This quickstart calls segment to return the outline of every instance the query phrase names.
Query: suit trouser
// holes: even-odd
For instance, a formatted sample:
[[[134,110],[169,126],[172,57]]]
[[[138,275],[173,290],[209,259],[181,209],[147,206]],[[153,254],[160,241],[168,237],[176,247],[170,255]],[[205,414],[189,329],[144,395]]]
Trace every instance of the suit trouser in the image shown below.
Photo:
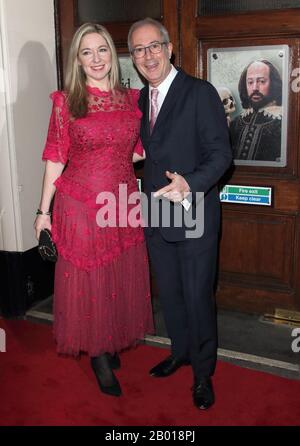
[[[205,376],[210,376],[214,373],[217,355],[217,338],[216,311],[214,297],[214,285],[216,269],[218,242],[217,236],[203,246],[201,239],[189,239],[177,242],[168,242],[161,235],[159,229],[154,229],[151,235],[147,237],[147,242],[151,264],[154,272],[158,288],[159,299],[162,306],[166,326],[171,342],[173,356],[182,359],[190,359],[194,374],[197,378]]]

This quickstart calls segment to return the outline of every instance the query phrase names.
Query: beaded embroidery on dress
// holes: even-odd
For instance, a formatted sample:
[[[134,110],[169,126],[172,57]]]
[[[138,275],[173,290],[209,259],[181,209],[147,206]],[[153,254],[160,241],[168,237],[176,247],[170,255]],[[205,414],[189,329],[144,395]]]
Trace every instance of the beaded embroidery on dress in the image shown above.
[[[89,94],[88,113],[86,117],[73,120],[69,116],[65,94],[61,92],[56,92],[51,95],[53,100],[53,111],[43,158],[64,163],[68,162],[68,166],[60,178],[55,183],[58,192],[74,199],[74,204],[57,202],[53,218],[52,235],[60,254],[79,268],[89,270],[112,259],[125,249],[144,240],[142,228],[108,228],[104,231],[96,225],[96,215],[101,206],[96,203],[98,194],[104,191],[113,193],[118,205],[119,193],[119,185],[126,185],[127,195],[138,190],[132,162],[132,154],[134,149],[137,153],[142,153],[142,147],[139,138],[139,132],[141,113],[137,105],[139,91],[133,89],[126,92],[103,92],[96,88],[88,87]],[[84,213],[75,221],[70,218],[74,213],[78,216],[78,206],[75,202],[85,203]],[[117,205],[117,214],[119,209]]]

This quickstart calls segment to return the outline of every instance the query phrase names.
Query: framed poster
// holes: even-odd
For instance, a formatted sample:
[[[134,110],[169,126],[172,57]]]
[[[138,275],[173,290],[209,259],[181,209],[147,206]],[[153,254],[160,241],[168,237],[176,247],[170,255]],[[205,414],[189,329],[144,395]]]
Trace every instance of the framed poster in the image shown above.
[[[210,48],[207,55],[208,67],[208,79],[216,88],[223,103],[229,127],[235,165],[271,166],[282,167],[286,166],[287,158],[287,132],[288,88],[289,84],[288,73],[289,49],[288,45],[236,47],[230,48]]]
[[[120,68],[121,72],[121,82],[124,87],[129,88],[133,88],[140,89],[144,87],[144,85],[137,71],[134,66],[130,56],[126,55],[119,55]]]

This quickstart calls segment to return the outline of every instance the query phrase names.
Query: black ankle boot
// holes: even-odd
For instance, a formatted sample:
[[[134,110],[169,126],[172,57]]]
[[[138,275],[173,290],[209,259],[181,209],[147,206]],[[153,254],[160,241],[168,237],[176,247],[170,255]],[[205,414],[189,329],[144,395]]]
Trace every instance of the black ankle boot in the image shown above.
[[[96,357],[91,357],[91,366],[96,376],[97,381],[100,389],[103,393],[113,396],[120,396],[122,393],[120,385],[117,379],[112,370],[110,362],[109,354],[105,353]]]
[[[107,354],[109,355],[110,363],[112,369],[116,370],[120,369],[121,365],[120,358],[118,354],[119,353],[116,353],[112,355],[111,354]]]

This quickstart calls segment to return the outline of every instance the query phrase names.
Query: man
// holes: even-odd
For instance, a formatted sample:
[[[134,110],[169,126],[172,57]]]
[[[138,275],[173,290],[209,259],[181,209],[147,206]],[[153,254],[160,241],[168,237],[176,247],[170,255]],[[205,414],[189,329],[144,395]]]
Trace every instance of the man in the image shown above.
[[[251,62],[244,70],[240,78],[239,85],[239,92],[242,106],[244,110],[238,117],[233,120],[230,126],[230,130],[234,155],[234,159],[246,160],[280,161],[281,151],[282,94],[282,81],[279,73],[275,67],[267,60]]]
[[[217,345],[216,322],[213,292],[217,255],[219,220],[219,202],[216,184],[231,163],[232,157],[224,109],[216,91],[208,82],[194,78],[175,68],[170,62],[172,49],[167,30],[156,20],[147,19],[134,23],[129,32],[128,42],[133,61],[139,72],[150,83],[141,91],[140,105],[143,115],[141,126],[141,137],[146,153],[144,173],[144,188],[150,200],[151,195],[170,200],[174,209],[176,202],[183,213],[190,211],[185,197],[190,191],[193,198],[192,209],[197,207],[196,192],[204,192],[204,233],[202,237],[187,239],[185,226],[178,227],[174,224],[167,228],[160,219],[159,227],[145,230],[151,262],[155,275],[167,329],[171,342],[172,354],[149,371],[151,375],[159,378],[168,376],[184,365],[191,364],[194,374],[193,399],[196,406],[201,409],[206,409],[214,403],[214,393],[211,378],[215,370]]]

